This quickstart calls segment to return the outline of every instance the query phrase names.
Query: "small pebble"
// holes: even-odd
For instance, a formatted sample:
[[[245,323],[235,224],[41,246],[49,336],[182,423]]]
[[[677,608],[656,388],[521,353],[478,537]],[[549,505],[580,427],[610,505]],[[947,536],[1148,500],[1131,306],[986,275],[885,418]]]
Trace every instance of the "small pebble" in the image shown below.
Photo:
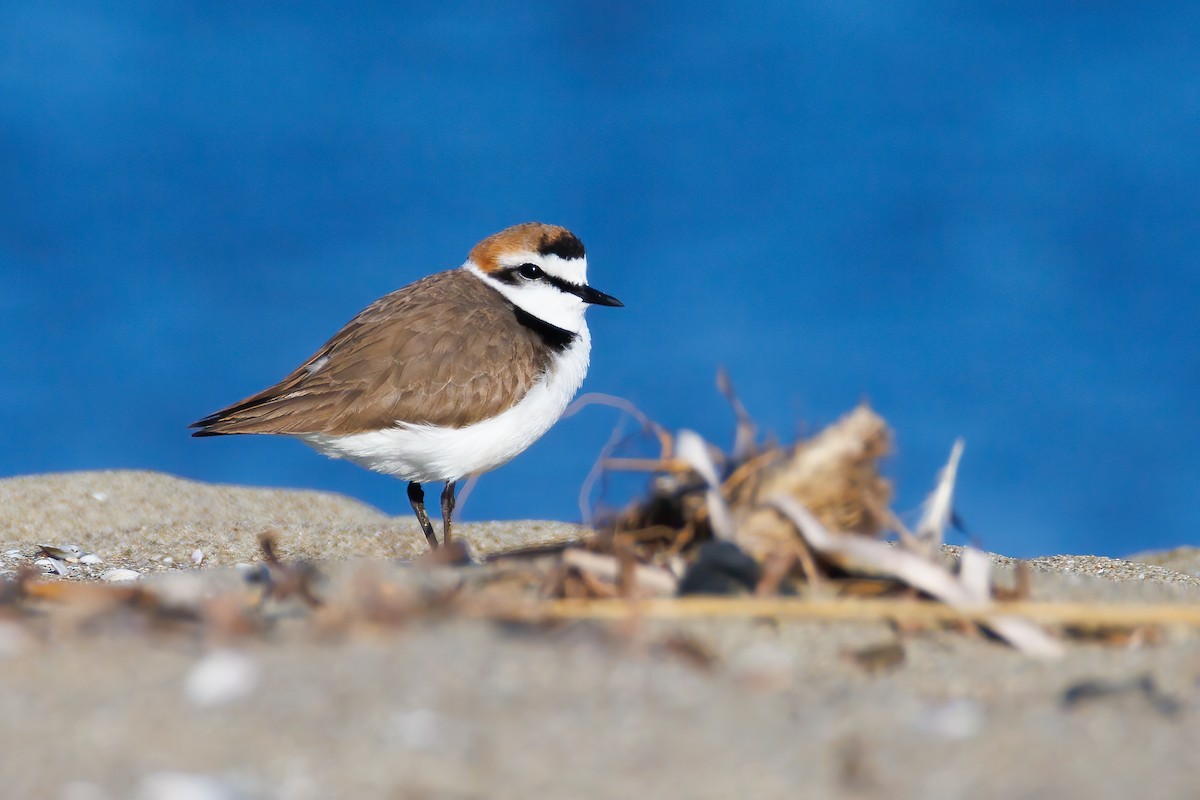
[[[191,555],[191,559],[192,563],[196,566],[200,566],[204,559],[204,552],[198,548],[193,551]]]
[[[10,549],[5,552],[5,556],[16,558],[22,558],[23,556],[22,552],[17,549]]]
[[[202,604],[208,595],[207,589],[203,576],[194,571],[171,571],[156,577],[155,591],[164,607],[182,609],[198,609]]]
[[[166,556],[161,559],[161,563],[168,565],[173,565],[174,561],[173,557],[169,556]]]
[[[83,555],[78,559],[81,564],[90,565],[95,565],[103,563],[103,560],[97,555],[93,553],[88,553]]]
[[[91,497],[99,502],[105,502],[109,496],[106,493],[100,492],[91,493]]]
[[[111,582],[130,581],[141,579],[141,574],[134,570],[119,568],[105,571],[101,576],[102,580]]]
[[[950,740],[962,740],[974,737],[983,730],[986,720],[984,711],[979,703],[968,699],[962,699],[945,703],[925,710],[913,723],[913,727],[918,731]]]
[[[732,660],[730,666],[731,673],[738,682],[754,690],[765,692],[782,691],[793,683],[794,659],[784,648],[772,643],[760,643],[741,649]]]
[[[219,705],[242,698],[252,692],[258,683],[259,670],[255,663],[245,655],[231,650],[218,650],[207,655],[190,670],[185,681],[185,694],[194,705],[204,707]]]
[[[141,781],[136,796],[137,800],[234,800],[241,795],[227,784],[213,777],[201,774],[165,771],[146,775]]]

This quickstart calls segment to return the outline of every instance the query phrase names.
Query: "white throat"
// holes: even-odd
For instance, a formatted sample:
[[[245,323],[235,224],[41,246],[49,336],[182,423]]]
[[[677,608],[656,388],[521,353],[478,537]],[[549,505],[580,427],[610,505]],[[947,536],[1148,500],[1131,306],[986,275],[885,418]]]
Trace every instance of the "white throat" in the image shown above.
[[[542,281],[521,282],[516,284],[506,283],[487,274],[469,259],[462,267],[496,290],[518,307],[537,318],[565,331],[577,334],[585,333],[587,329],[585,318],[587,303],[577,296],[561,290],[550,283]],[[513,267],[526,262],[536,264],[549,275],[577,285],[586,285],[586,259],[564,259],[558,256],[533,253],[515,253],[505,258],[505,262],[511,261]]]

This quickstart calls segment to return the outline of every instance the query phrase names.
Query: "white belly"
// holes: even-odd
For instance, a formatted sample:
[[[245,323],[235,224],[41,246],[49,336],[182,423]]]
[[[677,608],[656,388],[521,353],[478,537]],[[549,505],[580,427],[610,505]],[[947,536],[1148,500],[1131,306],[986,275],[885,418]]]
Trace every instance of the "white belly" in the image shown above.
[[[554,359],[546,375],[514,406],[495,417],[461,428],[452,428],[397,422],[396,427],[371,432],[343,435],[307,434],[297,437],[328,457],[346,459],[371,470],[418,482],[436,482],[456,480],[501,466],[529,447],[557,421],[582,384],[589,364],[591,338],[585,325],[575,341]]]

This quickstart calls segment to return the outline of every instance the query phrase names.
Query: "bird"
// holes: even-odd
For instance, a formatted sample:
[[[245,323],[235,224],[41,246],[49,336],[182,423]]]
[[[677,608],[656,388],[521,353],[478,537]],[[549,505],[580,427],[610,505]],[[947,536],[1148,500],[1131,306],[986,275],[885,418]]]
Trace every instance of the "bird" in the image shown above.
[[[584,380],[590,362],[591,338],[584,314],[589,305],[621,307],[623,302],[588,285],[586,251],[580,239],[564,227],[531,221],[510,227],[478,241],[460,267],[429,275],[382,297],[361,311],[297,368],[273,386],[190,424],[196,437],[244,434],[268,434],[295,437],[323,454],[407,481],[407,498],[431,549],[439,544],[425,508],[423,484],[441,481],[442,545],[450,543],[457,482],[504,465],[540,438],[562,415]]]

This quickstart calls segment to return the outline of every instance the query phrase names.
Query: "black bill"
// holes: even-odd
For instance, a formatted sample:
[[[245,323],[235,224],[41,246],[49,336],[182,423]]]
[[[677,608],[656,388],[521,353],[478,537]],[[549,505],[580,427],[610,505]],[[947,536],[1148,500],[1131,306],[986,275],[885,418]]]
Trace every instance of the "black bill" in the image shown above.
[[[586,303],[606,306],[621,307],[624,305],[621,301],[612,296],[585,285],[585,286],[572,287],[572,292],[578,296]]]

